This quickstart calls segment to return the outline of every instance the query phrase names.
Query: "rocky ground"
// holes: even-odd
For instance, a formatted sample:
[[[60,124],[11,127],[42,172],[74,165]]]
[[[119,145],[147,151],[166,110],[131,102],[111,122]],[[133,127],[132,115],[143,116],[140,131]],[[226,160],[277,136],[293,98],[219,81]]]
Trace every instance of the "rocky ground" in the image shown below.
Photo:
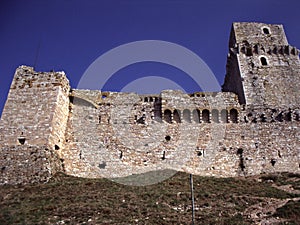
[[[0,186],[0,224],[191,224],[191,207],[189,174],[177,173],[174,177],[157,184],[141,187],[128,186],[116,183],[106,179],[86,179],[70,177],[63,174],[57,174],[48,184],[35,184],[23,186]],[[300,174],[282,173],[243,178],[218,178],[194,176],[195,208],[195,224],[300,224]]]

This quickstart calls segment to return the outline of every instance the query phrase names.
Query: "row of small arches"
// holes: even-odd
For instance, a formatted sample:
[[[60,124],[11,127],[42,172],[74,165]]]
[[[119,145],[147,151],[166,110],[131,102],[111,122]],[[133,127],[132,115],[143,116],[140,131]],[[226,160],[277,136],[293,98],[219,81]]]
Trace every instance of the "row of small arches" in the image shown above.
[[[298,55],[298,52],[296,48],[288,45],[286,46],[273,46],[273,47],[266,50],[263,46],[245,44],[245,46],[242,46],[240,49],[241,52],[247,56],[252,56],[255,54],[259,54],[263,53],[274,54],[290,55],[290,54],[294,55]]]
[[[180,110],[176,109],[172,111],[172,110],[168,109],[164,110],[163,118],[165,122],[172,123],[174,122],[179,123],[183,122],[192,123],[192,122],[199,123],[212,123],[210,122],[218,123],[222,122],[223,123],[227,123],[231,122],[234,123],[238,123],[238,111],[234,108],[233,108],[229,110],[223,109],[220,111],[216,109],[212,109],[211,111],[207,109],[200,110],[198,109],[191,110],[187,109],[185,109],[181,112]]]
[[[148,97],[144,97],[143,101],[144,99],[144,102],[159,102],[160,100],[160,98],[158,97],[154,97],[150,96]]]

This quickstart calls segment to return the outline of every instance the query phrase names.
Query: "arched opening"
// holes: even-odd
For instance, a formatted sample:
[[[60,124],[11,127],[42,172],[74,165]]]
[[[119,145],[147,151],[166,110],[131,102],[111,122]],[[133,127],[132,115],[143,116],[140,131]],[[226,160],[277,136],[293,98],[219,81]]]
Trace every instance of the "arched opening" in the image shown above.
[[[149,100],[149,102],[153,102],[153,97],[150,97]]]
[[[286,113],[284,119],[286,121],[292,121],[292,111],[291,113],[290,111]]]
[[[180,112],[180,110],[175,109],[173,112],[173,120],[177,123],[181,123]]]
[[[193,112],[193,121],[197,123],[201,122],[200,121],[200,111],[198,109],[194,109]]]
[[[228,114],[227,110],[223,109],[222,111],[221,109],[221,121],[224,123],[228,123]]]
[[[265,28],[267,27],[263,28],[263,33],[266,34],[270,34],[270,32],[269,28]]]
[[[146,96],[144,99],[144,102],[148,102],[148,98]]]
[[[172,119],[171,114],[172,114],[170,110],[168,109],[167,108],[164,112],[164,120],[169,123],[173,122],[172,121]]]
[[[184,109],[183,114],[183,120],[189,123],[191,122],[191,115],[190,110],[186,109]]]
[[[265,66],[268,65],[267,58],[265,57],[260,57],[260,59],[261,65]]]
[[[209,115],[209,110],[205,109],[202,111],[202,121],[206,123],[209,123],[210,122]]]
[[[213,109],[212,112],[212,121],[216,123],[219,123],[219,111],[217,109]]]
[[[237,110],[233,108],[233,109],[230,110],[230,118],[231,122],[236,123],[238,122],[238,111]]]

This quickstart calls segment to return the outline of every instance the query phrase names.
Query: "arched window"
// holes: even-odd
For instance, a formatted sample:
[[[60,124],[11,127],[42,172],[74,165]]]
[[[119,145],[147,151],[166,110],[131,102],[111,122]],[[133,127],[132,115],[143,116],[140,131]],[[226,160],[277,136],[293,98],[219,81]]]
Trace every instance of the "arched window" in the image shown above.
[[[270,32],[269,28],[265,27],[263,29],[263,33],[266,34],[270,34]]]
[[[200,121],[200,111],[198,109],[194,109],[193,112],[193,121],[195,121],[197,123],[201,122]]]
[[[183,112],[183,120],[190,123],[191,121],[191,115],[190,110],[186,109],[184,109]]]
[[[144,102],[148,102],[148,98],[146,96],[144,99]]]
[[[173,120],[177,123],[181,123],[180,112],[181,114],[180,110],[175,109],[173,112]]]
[[[169,123],[171,123],[172,122],[171,111],[168,109],[167,108],[164,112],[164,120]]]
[[[268,65],[267,58],[263,56],[261,57],[260,58],[261,65],[265,66]]]
[[[235,109],[231,109],[230,112],[230,118],[231,122],[236,123],[238,122],[238,111]]]
[[[222,109],[224,110],[221,110],[221,121],[224,123],[228,123],[228,113],[226,109]]]
[[[206,123],[209,123],[210,122],[209,115],[209,110],[205,109],[202,111],[202,121]]]
[[[212,121],[218,123],[219,123],[219,111],[217,109],[213,109],[212,112]]]

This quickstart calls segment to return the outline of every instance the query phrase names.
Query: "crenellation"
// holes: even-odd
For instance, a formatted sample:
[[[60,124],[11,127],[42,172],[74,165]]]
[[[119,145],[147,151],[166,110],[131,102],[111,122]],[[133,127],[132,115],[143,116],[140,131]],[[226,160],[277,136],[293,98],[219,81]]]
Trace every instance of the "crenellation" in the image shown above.
[[[160,93],[143,95],[132,93],[71,89],[66,75],[62,72],[35,72],[32,67],[20,66],[16,71],[0,122],[0,161],[1,169],[0,184],[16,184],[20,183],[47,182],[58,170],[74,176],[94,178],[106,177],[113,178],[157,170],[170,169],[206,176],[228,177],[233,176],[247,176],[275,172],[300,172],[300,112],[298,95],[300,78],[299,49],[288,44],[282,25],[275,25],[259,23],[234,23],[230,35],[225,78],[221,92],[197,92],[186,94],[179,90],[164,90]]]

